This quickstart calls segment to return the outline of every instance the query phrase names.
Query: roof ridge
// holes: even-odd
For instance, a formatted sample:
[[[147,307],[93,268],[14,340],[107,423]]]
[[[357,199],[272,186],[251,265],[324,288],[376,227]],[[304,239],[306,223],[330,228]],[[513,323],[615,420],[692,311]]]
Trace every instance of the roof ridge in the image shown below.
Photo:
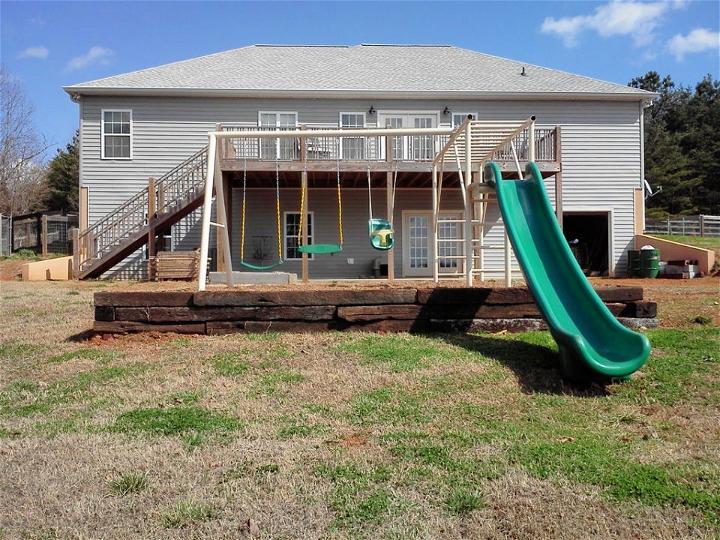
[[[352,45],[336,44],[264,44],[255,44],[250,47],[259,47],[268,48],[275,47],[280,48],[284,47],[301,48],[310,48],[314,47],[321,48],[349,48],[353,47]]]
[[[424,48],[422,47],[431,48],[456,48],[455,46],[448,44],[412,44],[390,43],[361,43],[354,47],[415,47]]]

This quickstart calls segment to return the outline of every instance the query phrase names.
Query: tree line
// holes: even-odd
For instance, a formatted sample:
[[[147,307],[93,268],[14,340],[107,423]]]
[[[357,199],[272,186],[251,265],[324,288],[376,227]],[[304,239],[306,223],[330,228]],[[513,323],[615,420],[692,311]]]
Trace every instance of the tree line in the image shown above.
[[[708,75],[695,85],[694,89],[675,84],[669,75],[662,77],[655,71],[651,71],[642,76],[632,79],[630,86],[658,93],[659,97],[645,110],[644,130],[645,134],[645,177],[655,191],[662,189],[655,195],[646,200],[646,216],[657,218],[669,215],[720,214],[720,108],[720,82]]]
[[[77,131],[65,148],[61,149],[48,161],[43,160],[50,146],[42,135],[37,132],[33,121],[34,110],[20,81],[0,66],[0,100],[2,107],[0,138],[0,215],[15,216],[37,211],[73,212],[78,210],[79,186],[79,152]]]

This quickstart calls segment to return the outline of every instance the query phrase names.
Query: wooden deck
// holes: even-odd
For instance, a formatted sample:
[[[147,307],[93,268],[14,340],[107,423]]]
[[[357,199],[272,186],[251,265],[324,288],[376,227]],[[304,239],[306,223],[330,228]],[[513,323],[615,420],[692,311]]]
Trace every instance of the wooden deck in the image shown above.
[[[254,333],[271,331],[314,332],[335,330],[346,331],[397,332],[517,331],[544,328],[544,324],[530,292],[525,288],[397,288],[333,289],[226,290],[197,292],[175,291],[149,292],[99,292],[95,294],[95,316],[94,331],[103,334],[146,332],[171,332],[193,334],[222,334],[240,332]],[[643,301],[643,289],[638,287],[607,287],[596,290],[612,312],[623,322],[631,326],[654,326],[657,312],[656,303]]]

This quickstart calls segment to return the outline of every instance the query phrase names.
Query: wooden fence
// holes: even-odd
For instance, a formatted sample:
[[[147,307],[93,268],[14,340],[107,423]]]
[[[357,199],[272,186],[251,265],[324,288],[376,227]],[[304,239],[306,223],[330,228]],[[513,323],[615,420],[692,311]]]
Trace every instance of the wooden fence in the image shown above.
[[[663,220],[646,220],[645,231],[646,234],[680,235],[687,236],[711,236],[716,237],[720,236],[720,216],[708,215],[697,215],[695,216],[673,216]]]

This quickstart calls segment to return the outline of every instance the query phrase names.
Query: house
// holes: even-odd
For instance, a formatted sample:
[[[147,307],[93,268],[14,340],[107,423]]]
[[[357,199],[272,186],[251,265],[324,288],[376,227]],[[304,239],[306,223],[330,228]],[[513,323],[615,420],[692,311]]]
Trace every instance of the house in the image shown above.
[[[478,125],[512,126],[489,155],[511,176],[534,154],[563,229],[585,270],[618,275],[626,273],[627,252],[643,225],[643,109],[655,94],[629,87],[449,46],[362,45],[352,46],[290,46],[256,45],[65,87],[65,91],[79,104],[81,213],[76,265],[79,277],[116,276],[137,278],[146,275],[146,257],[158,249],[188,250],[199,247],[202,195],[207,164],[208,132],[232,131],[234,136],[219,140],[219,165],[225,190],[233,268],[240,271],[283,263],[276,269],[316,278],[337,279],[385,275],[416,278],[467,275],[473,256],[475,269],[484,279],[502,276],[506,266],[502,246],[505,229],[492,197],[480,197],[482,220],[468,218],[459,185],[463,165],[445,157],[441,206],[433,209],[432,161],[470,115]],[[307,256],[303,270],[300,186],[307,177],[307,243],[339,243],[337,184],[340,180],[342,219],[342,252]],[[375,251],[368,240],[368,178],[372,187],[373,216],[392,220],[395,242],[393,250]],[[310,139],[242,137],[243,132],[295,130],[318,129],[318,136]],[[418,129],[415,135],[376,137],[372,128]],[[467,235],[479,236],[484,248],[469,256]],[[353,130],[353,137],[322,137],[322,130]],[[226,266],[222,250],[211,250],[212,265]],[[239,267],[240,253],[249,266]],[[531,117],[533,138],[527,136]]]

